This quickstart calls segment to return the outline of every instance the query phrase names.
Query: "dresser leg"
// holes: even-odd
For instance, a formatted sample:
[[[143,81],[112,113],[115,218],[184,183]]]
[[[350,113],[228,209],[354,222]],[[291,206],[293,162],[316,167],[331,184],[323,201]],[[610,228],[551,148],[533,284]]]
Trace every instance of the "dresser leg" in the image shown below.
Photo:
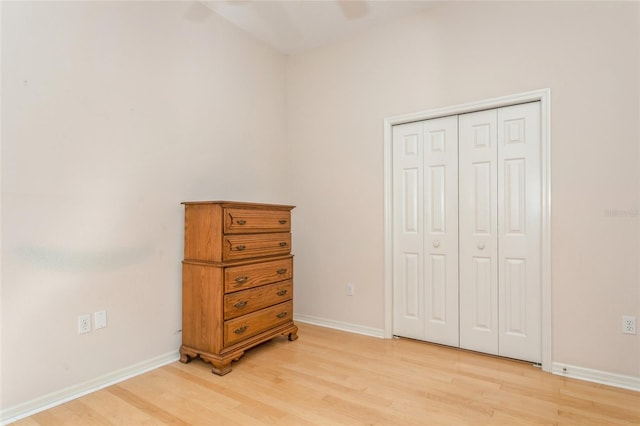
[[[225,375],[232,370],[231,366],[232,362],[240,359],[244,355],[244,350],[240,350],[224,355],[226,356],[220,356],[209,354],[200,354],[200,358],[207,362],[211,363],[212,367],[212,373],[221,376]]]
[[[297,325],[294,330],[291,331],[288,335],[288,339],[289,341],[293,341],[297,340],[298,337],[297,332],[298,330]]]
[[[181,347],[179,351],[180,355],[180,362],[184,363],[188,363],[193,359],[197,357],[197,353],[193,351],[189,351],[182,347]]]
[[[225,375],[231,371],[232,370],[231,365],[231,360],[227,360],[229,361],[220,362],[216,361],[217,362],[212,362],[212,373],[221,376]]]

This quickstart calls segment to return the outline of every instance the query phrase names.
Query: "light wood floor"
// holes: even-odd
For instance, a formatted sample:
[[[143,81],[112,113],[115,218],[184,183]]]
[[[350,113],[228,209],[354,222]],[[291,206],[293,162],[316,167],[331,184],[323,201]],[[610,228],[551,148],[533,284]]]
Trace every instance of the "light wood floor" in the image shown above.
[[[247,352],[228,375],[221,377],[211,374],[209,365],[197,360],[188,364],[174,363],[19,421],[16,425],[187,425],[393,425],[570,424],[587,425],[640,424],[640,393],[551,375],[529,364],[403,339],[386,340],[357,335],[299,323],[299,340],[292,342],[278,338]]]

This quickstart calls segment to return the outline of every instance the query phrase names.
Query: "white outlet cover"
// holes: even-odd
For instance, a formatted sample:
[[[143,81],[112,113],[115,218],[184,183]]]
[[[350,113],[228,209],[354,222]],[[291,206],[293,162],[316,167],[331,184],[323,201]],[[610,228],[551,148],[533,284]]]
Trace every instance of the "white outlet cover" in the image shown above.
[[[107,315],[105,310],[101,310],[94,313],[94,320],[95,330],[99,329],[104,328],[107,326]]]
[[[623,316],[623,333],[626,334],[630,334],[635,335],[637,331],[636,330],[636,317],[634,316]]]
[[[87,333],[91,331],[91,315],[89,314],[84,314],[86,315],[82,315],[78,316],[78,333],[81,334]]]

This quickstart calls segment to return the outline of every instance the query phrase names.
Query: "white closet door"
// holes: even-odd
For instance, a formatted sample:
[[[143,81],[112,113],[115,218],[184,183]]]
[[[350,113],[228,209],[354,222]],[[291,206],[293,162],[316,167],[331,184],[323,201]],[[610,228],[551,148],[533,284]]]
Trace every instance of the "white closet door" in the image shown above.
[[[453,116],[416,123],[394,126],[393,141],[393,157],[394,275],[394,334],[458,347],[458,234],[457,158],[458,130],[457,117]]]
[[[459,119],[459,198],[460,308],[460,347],[492,354],[498,354],[498,326],[497,213],[497,116],[496,109],[461,115]]]
[[[395,126],[393,130],[393,266],[394,334],[534,362],[541,362],[541,204],[540,102],[525,104]]]
[[[410,123],[394,127],[392,144],[393,166],[393,264],[394,334],[417,339],[424,339],[425,318],[424,313],[424,254],[423,206],[424,202],[423,173],[424,168],[423,159],[423,123]]]
[[[541,225],[540,120],[540,102],[526,104],[498,109],[498,246],[499,318],[499,355],[541,363],[540,341],[541,337],[541,277],[540,273]]]
[[[458,116],[452,116],[424,121],[424,176],[425,182],[424,187],[425,203],[424,212],[425,293],[425,340],[437,343],[454,346],[459,346],[458,254]]]

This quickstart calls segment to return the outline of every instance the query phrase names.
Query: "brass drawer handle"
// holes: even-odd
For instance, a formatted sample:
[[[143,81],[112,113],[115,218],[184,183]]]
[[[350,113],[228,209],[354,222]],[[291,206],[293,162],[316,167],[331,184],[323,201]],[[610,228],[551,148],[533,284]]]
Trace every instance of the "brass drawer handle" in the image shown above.
[[[281,242],[278,244],[282,247],[286,247],[288,245],[287,242]]]
[[[242,251],[246,249],[246,246],[244,245],[238,245],[237,247],[236,245],[236,250],[241,251]]]
[[[287,220],[283,219],[281,219],[280,218],[279,223],[284,225],[285,224],[287,223]]]
[[[235,278],[236,283],[240,284],[244,283],[248,281],[249,277],[245,275],[246,276],[242,276]]]
[[[245,332],[248,328],[248,326],[246,325],[244,325],[234,330],[235,335],[236,334],[241,334]]]
[[[285,289],[278,291],[277,294],[279,296],[283,296],[287,294],[287,290]]]
[[[281,269],[276,270],[277,274],[282,275],[286,273],[287,271],[287,269],[285,268],[281,268]]]
[[[277,313],[277,317],[281,319],[282,318],[286,317],[288,313],[285,311],[282,312],[278,314]]]
[[[240,309],[240,308],[244,308],[247,304],[248,302],[245,300],[241,301],[240,301],[234,304],[234,307]]]
[[[237,222],[238,225],[244,225],[246,224],[246,220],[242,219],[239,219]]]

